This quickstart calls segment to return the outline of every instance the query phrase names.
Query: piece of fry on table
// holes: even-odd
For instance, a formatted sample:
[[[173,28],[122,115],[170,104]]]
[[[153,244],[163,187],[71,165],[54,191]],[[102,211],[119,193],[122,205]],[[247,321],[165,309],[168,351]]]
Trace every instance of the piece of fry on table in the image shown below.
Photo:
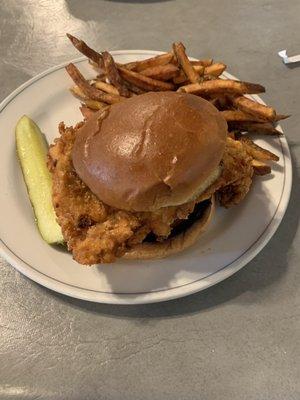
[[[152,67],[150,67],[141,71],[140,73],[145,76],[151,77],[151,78],[165,81],[171,79],[175,77],[179,74],[179,68],[173,64],[165,64],[167,65],[163,65]]]
[[[67,32],[67,36],[76,49],[91,60],[102,69],[104,66],[102,55],[97,52],[89,47],[84,41],[80,40],[68,33]]]
[[[193,66],[202,66],[207,67],[213,64],[213,59],[204,59],[202,60],[190,61]]]
[[[270,151],[265,149],[261,147],[256,144],[250,139],[247,137],[243,136],[239,139],[243,145],[247,153],[255,159],[259,161],[270,161],[270,160],[274,161],[278,161],[279,157]]]
[[[254,159],[251,162],[251,164],[254,170],[255,175],[259,175],[261,176],[266,175],[271,173],[271,168],[270,166],[266,164],[261,161]]]
[[[250,114],[245,113],[244,111],[238,110],[224,110],[222,111],[221,112],[222,116],[226,119],[227,122],[240,122],[251,121],[258,122],[265,121],[261,119]]]
[[[258,103],[248,98],[243,96],[238,96],[240,97],[234,97],[232,100],[233,104],[239,109],[245,112],[259,117],[260,118],[272,121],[274,120],[276,116],[276,112],[274,108]]]
[[[104,66],[106,73],[108,79],[111,84],[116,87],[120,95],[125,97],[129,97],[129,92],[121,76],[120,75],[116,65],[113,58],[109,52],[105,51],[102,54],[104,65]]]
[[[237,129],[243,132],[246,132],[261,135],[282,135],[282,133],[275,128],[272,123],[268,122],[264,122],[244,121],[231,121],[233,122],[228,122],[228,125],[234,129]]]
[[[194,70],[193,66],[190,61],[186,54],[184,45],[180,42],[178,43],[173,43],[173,51],[179,64],[183,70],[185,74],[191,83],[196,83],[200,81],[200,75]]]
[[[80,72],[74,64],[70,63],[65,67],[67,71],[71,78],[74,82],[82,91],[88,98],[95,100],[104,102],[110,104],[116,103],[125,98],[120,96],[119,96],[102,92],[102,91],[92,86],[88,83]]]
[[[100,80],[95,80],[93,84],[96,88],[101,90],[107,93],[113,94],[115,95],[119,95],[119,93],[118,89],[114,86],[105,82]]]
[[[165,91],[172,90],[174,89],[174,85],[170,82],[166,82],[150,78],[141,74],[127,69],[122,67],[118,67],[120,73],[123,78],[124,79],[129,82],[138,87],[147,91]]]
[[[254,84],[250,83],[231,80],[216,79],[214,80],[206,81],[199,83],[195,83],[179,87],[178,91],[195,94],[204,95],[209,95],[213,93],[223,92],[227,94],[236,94],[257,93],[261,93],[265,91],[264,87],[258,84]]]
[[[174,57],[172,53],[168,52],[169,53],[164,53],[154,57],[149,58],[144,60],[127,63],[128,64],[118,65],[118,66],[137,72],[139,72],[145,69],[161,65],[165,65],[171,63]]]

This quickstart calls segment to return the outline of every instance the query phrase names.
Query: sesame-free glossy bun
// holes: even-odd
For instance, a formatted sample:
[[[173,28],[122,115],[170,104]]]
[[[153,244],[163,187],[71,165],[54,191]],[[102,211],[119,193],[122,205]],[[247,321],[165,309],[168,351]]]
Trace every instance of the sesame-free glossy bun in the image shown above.
[[[75,170],[82,180],[101,201],[115,208],[133,211],[153,211],[163,207],[182,204],[194,198],[217,178],[218,167],[224,151],[227,132],[227,123],[219,112],[210,102],[191,94],[171,92],[151,92],[127,99],[111,106],[107,118],[101,120],[102,110],[94,114],[77,133],[72,155]]]

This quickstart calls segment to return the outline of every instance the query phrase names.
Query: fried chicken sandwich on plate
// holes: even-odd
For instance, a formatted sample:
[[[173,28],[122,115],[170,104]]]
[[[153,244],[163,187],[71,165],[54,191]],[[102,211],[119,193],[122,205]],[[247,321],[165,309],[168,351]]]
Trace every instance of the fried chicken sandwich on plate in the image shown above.
[[[227,124],[221,113],[209,102],[192,94],[173,92],[148,92],[125,100],[94,113],[91,117],[74,127],[67,127],[60,123],[60,136],[50,148],[48,165],[53,177],[53,204],[65,240],[75,260],[82,264],[111,263],[119,257],[143,259],[164,257],[183,250],[195,242],[210,220],[213,210],[215,197],[226,207],[236,204],[247,194],[252,181],[253,170],[251,159],[240,142],[230,139],[227,134]]]

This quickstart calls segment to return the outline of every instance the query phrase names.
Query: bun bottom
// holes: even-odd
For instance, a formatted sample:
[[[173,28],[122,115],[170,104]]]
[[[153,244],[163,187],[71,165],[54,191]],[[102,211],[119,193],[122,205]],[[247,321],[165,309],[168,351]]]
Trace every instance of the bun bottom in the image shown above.
[[[204,232],[211,220],[215,207],[215,201],[214,196],[212,196],[200,218],[193,222],[190,227],[182,232],[161,242],[146,242],[138,244],[128,251],[125,254],[122,258],[127,259],[156,259],[163,258],[181,252],[194,244],[202,233]]]

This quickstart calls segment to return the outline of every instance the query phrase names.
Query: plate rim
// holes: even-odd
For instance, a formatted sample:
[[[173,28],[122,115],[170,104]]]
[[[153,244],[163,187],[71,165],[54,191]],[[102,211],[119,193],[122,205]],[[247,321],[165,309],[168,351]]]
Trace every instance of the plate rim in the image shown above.
[[[290,197],[292,185],[292,167],[290,150],[285,136],[279,138],[281,148],[285,163],[285,180],[283,186],[282,194],[276,211],[265,230],[249,248],[236,260],[214,273],[206,277],[182,286],[155,291],[137,294],[93,292],[87,289],[77,288],[66,283],[60,282],[38,271],[32,266],[28,264],[18,256],[0,239],[0,255],[10,263],[14,268],[27,277],[41,285],[47,288],[65,295],[83,300],[101,303],[112,304],[123,304],[128,305],[152,303],[170,300],[192,294],[210,287],[229,277],[242,268],[256,256],[266,245],[278,229],[287,209]],[[0,104],[0,113],[4,110],[9,103],[29,86],[50,74],[64,67],[71,62],[76,64],[88,60],[83,56],[59,64],[49,68],[36,75],[25,82],[8,95]],[[132,54],[148,54],[155,55],[162,54],[162,51],[150,50],[116,50],[111,52],[112,55]],[[263,100],[255,94],[253,97],[261,103],[265,104]],[[233,79],[237,79],[236,77],[226,72],[224,75]],[[280,210],[280,218],[275,217]],[[280,124],[278,129],[283,132]]]

